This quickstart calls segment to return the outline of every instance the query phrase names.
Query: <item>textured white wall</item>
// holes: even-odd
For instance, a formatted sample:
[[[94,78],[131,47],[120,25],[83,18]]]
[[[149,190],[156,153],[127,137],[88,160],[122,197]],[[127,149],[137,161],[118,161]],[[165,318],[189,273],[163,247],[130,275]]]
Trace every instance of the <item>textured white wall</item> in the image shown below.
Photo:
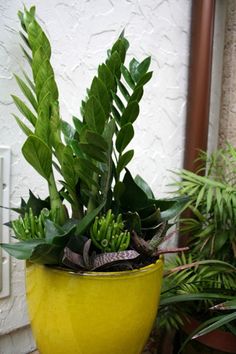
[[[134,141],[135,159],[131,166],[132,171],[138,172],[151,184],[157,196],[162,195],[171,179],[170,170],[178,169],[182,164],[188,67],[190,16],[191,0],[79,0],[34,0],[38,16],[51,40],[53,54],[52,59],[60,92],[61,113],[64,119],[70,120],[72,115],[79,115],[80,101],[84,96],[98,63],[104,60],[106,51],[124,27],[131,45],[130,58],[134,55],[140,60],[148,55],[152,56],[153,79],[146,88],[140,116],[136,124],[136,132]],[[19,205],[20,196],[27,196],[28,187],[42,196],[46,196],[46,186],[22,158],[20,151],[24,138],[11,115],[17,111],[12,102],[10,93],[19,93],[12,72],[19,73],[21,67],[26,68],[19,45],[17,10],[22,8],[22,2],[18,0],[0,1],[0,144],[10,146],[12,150],[11,206]],[[12,261],[12,280],[11,297],[0,301],[0,336],[27,323],[24,294],[23,262]],[[15,354],[24,353],[25,349],[13,349],[8,346],[4,350],[0,338],[0,354]],[[30,2],[25,0],[26,7],[30,6]]]

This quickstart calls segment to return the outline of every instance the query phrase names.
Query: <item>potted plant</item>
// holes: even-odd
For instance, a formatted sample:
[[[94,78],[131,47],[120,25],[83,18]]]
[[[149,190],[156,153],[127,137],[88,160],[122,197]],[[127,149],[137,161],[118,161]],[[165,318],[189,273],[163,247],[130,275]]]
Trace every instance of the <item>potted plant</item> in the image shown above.
[[[35,17],[35,7],[18,12],[22,29],[20,34],[24,42],[23,51],[32,71],[32,79],[23,71],[24,79],[15,75],[17,82],[29,104],[28,106],[20,97],[11,96],[26,121],[14,115],[17,122],[27,137],[22,149],[23,156],[48,184],[49,196],[44,201],[30,192],[28,201],[22,200],[20,208],[15,210],[21,215],[10,223],[18,242],[0,245],[13,256],[27,261],[26,274],[26,287],[29,312],[34,335],[41,354],[54,353],[122,353],[137,354],[141,352],[151,330],[157,309],[161,284],[163,261],[160,257],[162,253],[177,251],[173,249],[165,250],[160,246],[175,218],[187,202],[186,196],[165,200],[156,200],[149,186],[139,175],[133,178],[127,166],[133,157],[135,151],[126,149],[134,135],[133,125],[139,113],[139,103],[143,95],[144,85],[151,79],[152,73],[149,69],[151,58],[145,58],[141,63],[134,59],[125,67],[125,59],[129,44],[123,32],[108,52],[105,62],[101,64],[81,105],[81,117],[73,117],[73,126],[61,119],[58,98],[58,90],[50,60],[51,50],[49,41]],[[55,170],[60,176],[60,184],[56,181]]]
[[[227,353],[235,353],[236,344],[235,327],[235,310],[236,272],[235,203],[236,199],[235,178],[236,149],[229,143],[225,148],[221,149],[210,155],[201,152],[200,160],[206,167],[200,172],[206,172],[202,175],[184,170],[180,173],[181,181],[177,183],[180,195],[188,195],[190,199],[188,207],[192,216],[183,218],[180,223],[180,231],[188,233],[188,241],[189,249],[186,253],[171,260],[167,266],[161,302],[160,325],[170,329],[182,327],[188,336],[187,340],[196,339],[189,345],[199,351],[214,353],[222,352]],[[180,348],[185,344],[186,336],[180,337]],[[210,331],[223,325],[223,330],[207,334]],[[196,340],[207,346],[200,349],[200,345]],[[190,347],[188,347],[186,352],[190,353]],[[227,301],[223,306],[221,301]],[[226,313],[221,314],[223,308]],[[171,316],[168,320],[168,312]]]

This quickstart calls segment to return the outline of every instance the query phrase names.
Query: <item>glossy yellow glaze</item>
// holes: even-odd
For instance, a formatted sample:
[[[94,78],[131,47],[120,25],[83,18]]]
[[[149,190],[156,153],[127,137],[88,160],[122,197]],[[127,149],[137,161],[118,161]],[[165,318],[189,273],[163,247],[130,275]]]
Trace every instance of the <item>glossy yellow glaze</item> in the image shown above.
[[[111,273],[95,272],[80,274],[55,269],[30,263],[26,268],[26,282],[28,306],[33,332],[40,354],[140,354],[149,336],[156,314],[159,301],[163,267],[163,263],[160,259],[157,263],[138,270]]]

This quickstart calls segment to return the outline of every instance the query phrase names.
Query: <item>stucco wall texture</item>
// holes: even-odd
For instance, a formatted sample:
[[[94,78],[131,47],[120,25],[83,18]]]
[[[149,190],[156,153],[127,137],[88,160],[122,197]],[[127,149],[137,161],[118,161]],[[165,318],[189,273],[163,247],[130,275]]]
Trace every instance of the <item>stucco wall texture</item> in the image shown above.
[[[135,126],[136,130],[133,145],[135,149],[134,162],[129,166],[131,170],[140,174],[149,182],[157,196],[163,195],[169,189],[165,186],[173,179],[170,171],[182,167],[187,86],[191,0],[181,0],[74,0],[35,0],[38,18],[49,36],[52,47],[52,60],[60,93],[61,112],[63,119],[70,121],[73,114],[79,116],[81,99],[85,96],[85,89],[89,86],[97,65],[105,59],[106,51],[124,28],[130,43],[130,58],[135,55],[139,60],[151,54],[152,62],[153,78],[146,88],[139,118]],[[12,73],[20,74],[20,68],[28,69],[19,46],[19,23],[16,12],[23,7],[21,0],[0,1],[0,144],[10,146],[12,155],[11,178],[11,207],[19,206],[20,196],[27,197],[29,188],[42,197],[47,196],[46,185],[24,160],[20,153],[24,137],[10,113],[18,113],[9,94],[20,94]],[[12,259],[11,268],[11,296],[0,300],[0,354],[25,354],[34,347],[29,331],[11,332],[28,324],[24,293],[24,263]],[[30,1],[24,0],[26,7],[31,5]],[[11,336],[5,334],[12,332]]]
[[[223,69],[222,93],[221,104],[221,116],[219,130],[219,145],[224,146],[226,142],[229,142],[235,146],[236,146],[236,72],[235,68],[236,46],[236,2],[233,0],[229,0],[227,3],[226,14],[225,35],[224,46]]]

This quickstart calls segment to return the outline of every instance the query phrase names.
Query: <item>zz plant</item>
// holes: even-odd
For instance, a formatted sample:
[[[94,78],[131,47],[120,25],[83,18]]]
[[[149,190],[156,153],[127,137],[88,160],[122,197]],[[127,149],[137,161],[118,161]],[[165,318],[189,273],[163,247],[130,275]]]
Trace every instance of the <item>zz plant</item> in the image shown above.
[[[129,44],[123,32],[108,52],[105,61],[99,66],[80,108],[80,117],[73,117],[73,126],[61,119],[58,90],[51,62],[51,48],[48,38],[35,18],[35,6],[18,13],[22,29],[20,35],[23,41],[22,49],[31,69],[32,77],[23,72],[23,77],[14,76],[27,102],[12,94],[13,101],[25,120],[14,114],[16,121],[27,137],[22,147],[23,156],[48,184],[49,196],[45,201],[35,197],[31,191],[28,202],[22,200],[21,207],[17,210],[22,216],[10,223],[19,242],[12,244],[2,244],[2,247],[15,257],[45,264],[62,265],[74,268],[93,269],[109,266],[119,261],[119,267],[137,267],[155,261],[163,250],[157,251],[172,221],[186,204],[186,197],[167,200],[156,200],[149,186],[139,175],[133,178],[127,166],[134,156],[134,150],[127,148],[134,135],[134,123],[139,114],[139,104],[144,92],[144,87],[153,76],[149,68],[151,60],[150,56],[139,62],[133,58],[127,66],[125,60]],[[60,174],[59,185],[55,178],[55,170]]]

